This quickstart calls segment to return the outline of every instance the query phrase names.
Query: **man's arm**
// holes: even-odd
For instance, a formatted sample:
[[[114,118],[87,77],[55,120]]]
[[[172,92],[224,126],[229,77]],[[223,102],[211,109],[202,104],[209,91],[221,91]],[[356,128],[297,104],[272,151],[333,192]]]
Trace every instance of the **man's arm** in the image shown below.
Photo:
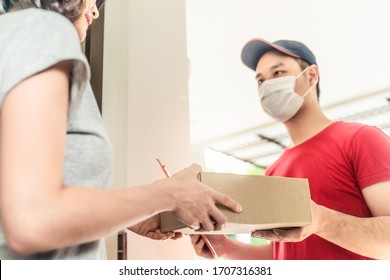
[[[390,181],[386,181],[366,187],[362,192],[368,206],[373,216],[369,218],[362,218],[349,215],[312,203],[313,224],[296,230],[286,230],[276,229],[272,231],[258,231],[252,235],[275,241],[288,242],[297,242],[302,240],[313,234],[315,234],[341,247],[358,254],[375,259],[390,259]]]
[[[323,238],[355,253],[377,259],[390,259],[390,195],[390,181],[386,181],[366,187],[362,192],[366,202],[373,216],[372,218],[361,218],[348,215],[328,209],[323,209],[323,224],[322,229],[316,234]]]

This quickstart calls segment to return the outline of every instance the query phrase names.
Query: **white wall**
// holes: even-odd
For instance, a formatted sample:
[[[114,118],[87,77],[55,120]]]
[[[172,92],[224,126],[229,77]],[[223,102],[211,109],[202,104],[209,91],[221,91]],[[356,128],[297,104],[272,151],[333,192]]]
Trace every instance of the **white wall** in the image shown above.
[[[253,71],[244,65],[241,60],[241,52],[244,45],[252,38],[261,38],[271,41],[282,39],[298,40],[306,44],[316,55],[320,73],[321,105],[327,106],[343,101],[354,99],[390,86],[390,69],[387,65],[390,61],[390,38],[389,34],[390,20],[390,1],[386,0],[293,0],[268,1],[254,0],[186,0],[187,19],[188,55],[191,62],[191,77],[189,82],[192,126],[191,144],[208,144],[216,139],[261,127],[276,122],[264,112],[260,105]]]
[[[156,1],[152,0],[112,0],[106,2],[105,13],[104,72],[103,85],[103,117],[114,146],[114,164],[113,187],[121,187],[138,185],[154,181],[164,176],[156,161],[157,157],[166,164],[172,173],[190,164],[190,153],[188,87],[188,64],[186,50],[185,1],[177,0]],[[190,259],[195,256],[188,237],[178,241],[153,241],[130,233],[128,240],[128,259]],[[116,258],[115,247],[116,241],[115,236],[108,239],[109,258]]]

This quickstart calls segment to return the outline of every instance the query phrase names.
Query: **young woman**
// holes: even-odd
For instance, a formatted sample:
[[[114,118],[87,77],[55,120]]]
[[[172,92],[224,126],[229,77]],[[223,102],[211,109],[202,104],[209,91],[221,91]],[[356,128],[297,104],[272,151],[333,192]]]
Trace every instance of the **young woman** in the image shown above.
[[[173,233],[163,234],[159,232],[159,212],[172,211],[179,220],[192,227],[219,230],[226,222],[226,218],[214,204],[219,203],[239,212],[241,205],[198,181],[195,176],[202,170],[198,165],[192,165],[169,178],[141,186],[108,191],[111,171],[111,146],[89,83],[89,66],[79,44],[85,39],[88,28],[99,15],[95,0],[1,0],[0,6],[0,194],[1,227],[0,232],[0,259],[100,259],[106,257],[102,237],[108,234],[133,225],[132,230],[155,239],[173,238]]]

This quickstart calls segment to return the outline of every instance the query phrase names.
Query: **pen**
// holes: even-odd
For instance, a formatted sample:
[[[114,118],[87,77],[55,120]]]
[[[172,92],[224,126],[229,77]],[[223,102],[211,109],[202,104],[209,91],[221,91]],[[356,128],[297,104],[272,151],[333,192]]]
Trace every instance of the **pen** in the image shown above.
[[[167,169],[165,165],[162,164],[158,158],[156,159],[163,171],[166,176],[167,177],[171,177],[171,175]]]
[[[205,235],[202,234],[200,235],[203,240],[211,253],[212,254],[214,258],[218,258],[218,256],[215,250],[208,239]],[[162,164],[158,158],[156,159],[158,163],[162,169],[166,177],[171,177],[171,175],[167,169],[165,165]]]

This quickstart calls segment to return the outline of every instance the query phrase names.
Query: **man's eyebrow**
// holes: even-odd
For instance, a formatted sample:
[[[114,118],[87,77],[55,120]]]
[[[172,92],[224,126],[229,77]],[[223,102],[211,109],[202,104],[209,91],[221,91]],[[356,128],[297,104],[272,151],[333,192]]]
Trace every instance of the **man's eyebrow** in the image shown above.
[[[270,70],[272,70],[279,67],[285,65],[283,64],[285,63],[281,62],[279,63],[278,63],[270,67]],[[260,72],[256,74],[255,79],[257,80],[262,74]]]

